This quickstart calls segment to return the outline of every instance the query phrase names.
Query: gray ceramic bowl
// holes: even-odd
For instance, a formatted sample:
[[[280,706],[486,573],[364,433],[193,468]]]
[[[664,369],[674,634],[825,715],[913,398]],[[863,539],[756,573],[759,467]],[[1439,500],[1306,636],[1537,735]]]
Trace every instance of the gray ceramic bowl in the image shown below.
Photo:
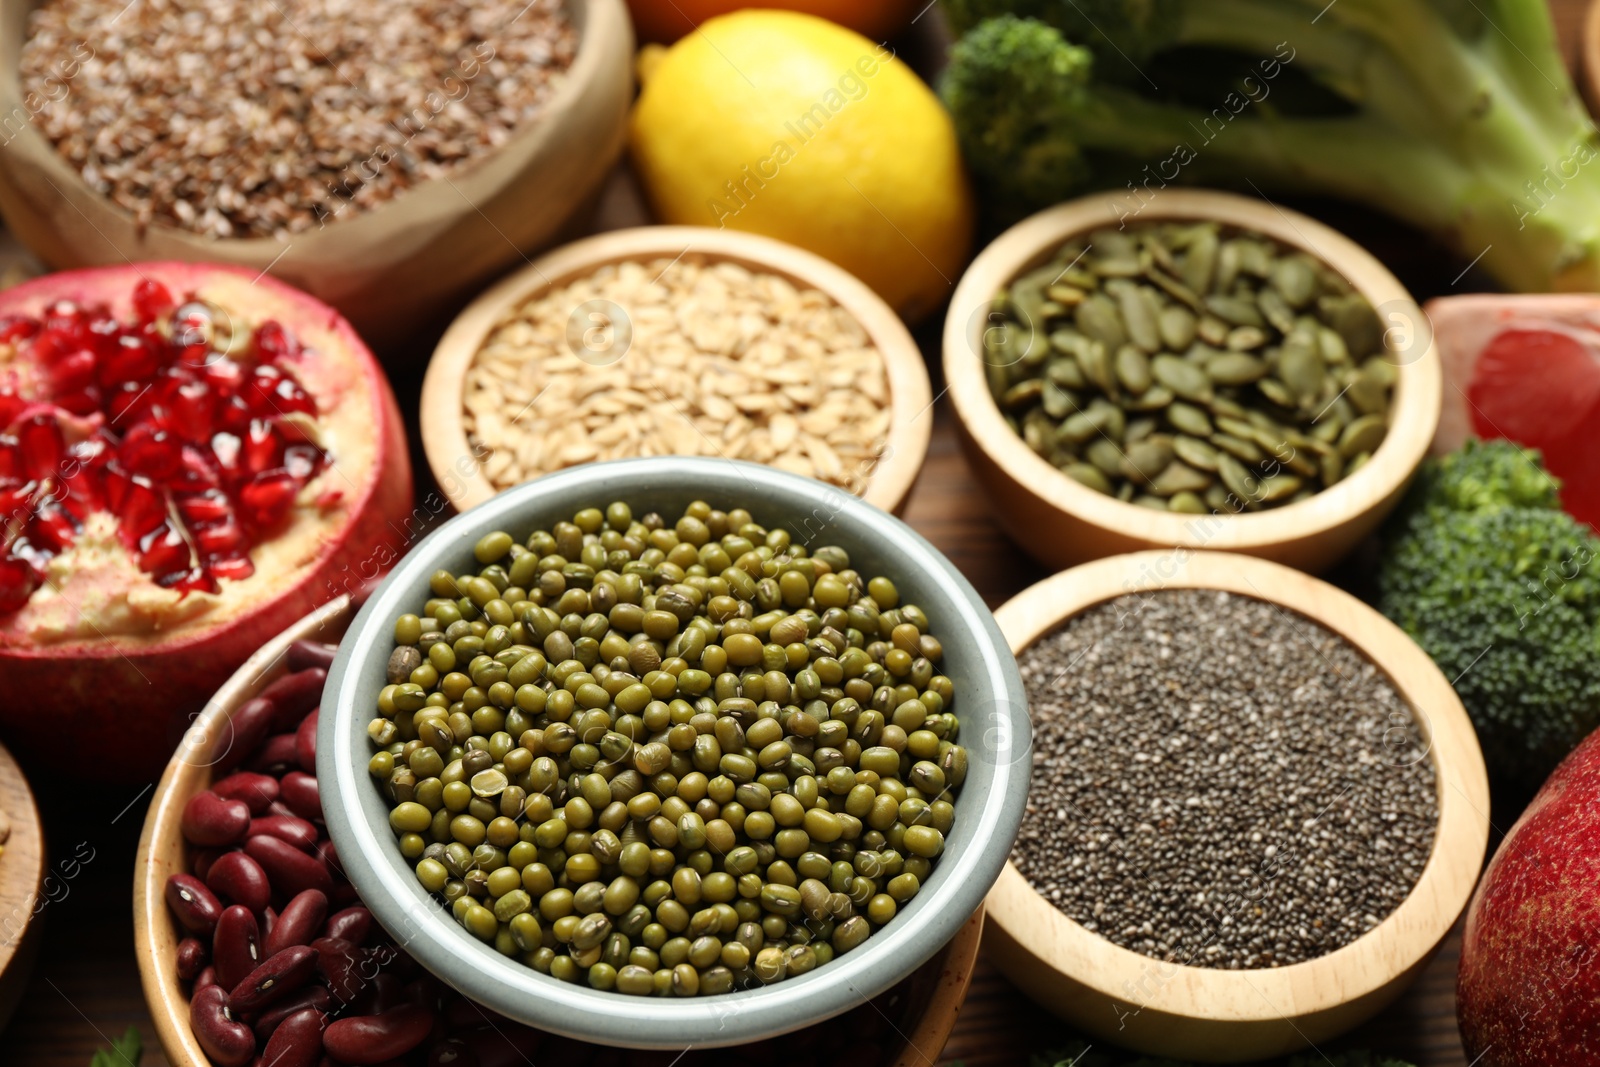
[[[370,598],[347,632],[326,684],[318,737],[318,770],[327,827],[346,872],[377,919],[423,966],[464,994],[516,1020],[580,1040],[617,1046],[664,1049],[727,1046],[779,1035],[844,1012],[896,984],[937,951],[977,909],[1004,866],[1023,814],[1029,776],[1027,704],[1015,661],[989,610],[948,560],[900,520],[824,483],[733,460],[674,457],[617,461],[552,474],[510,490],[445,524],[409,553]],[[653,509],[670,515],[697,498],[723,508],[745,506],[768,528],[781,526],[812,547],[835,543],[849,551],[855,568],[892,577],[906,600],[923,607],[944,647],[943,672],[952,678],[969,768],[945,851],[920,893],[863,946],[808,974],[763,988],[698,999],[636,998],[561,982],[501,955],[466,932],[419,884],[388,826],[385,799],[366,769],[372,749],[366,733],[392,647],[392,620],[425,603],[429,576],[440,567],[459,573],[471,564],[473,546],[482,534],[500,528],[521,536],[590,507],[621,499],[640,514]]]

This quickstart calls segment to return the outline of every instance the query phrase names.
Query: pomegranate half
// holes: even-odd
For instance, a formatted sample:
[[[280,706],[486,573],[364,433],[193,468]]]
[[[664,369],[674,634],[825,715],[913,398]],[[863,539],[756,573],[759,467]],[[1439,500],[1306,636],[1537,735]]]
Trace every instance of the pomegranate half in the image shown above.
[[[28,697],[0,704],[0,728],[17,752],[46,763],[93,743],[98,772],[122,781],[149,775],[163,766],[192,714],[254,650],[310,609],[369,580],[399,557],[413,495],[403,426],[391,391],[374,356],[341,316],[323,303],[267,277],[229,267],[172,262],[55,273],[0,293],[0,676],[7,692]]]

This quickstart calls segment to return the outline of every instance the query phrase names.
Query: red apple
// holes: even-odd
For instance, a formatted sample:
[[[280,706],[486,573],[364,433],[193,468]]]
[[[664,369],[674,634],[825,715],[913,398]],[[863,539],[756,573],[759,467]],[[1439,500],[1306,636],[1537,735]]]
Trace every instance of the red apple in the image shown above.
[[[1468,912],[1457,989],[1458,1020],[1469,1060],[1478,1067],[1600,1067],[1600,855],[1600,732],[1595,732],[1563,761],[1512,829],[1485,872]]]
[[[392,393],[374,357],[345,320],[327,306],[270,278],[231,268],[167,262],[53,274],[0,293],[0,674],[8,699],[0,703],[0,730],[23,758],[51,764],[92,753],[95,774],[124,780],[147,776],[164,764],[191,713],[269,636],[395,559],[412,501],[404,432]]]

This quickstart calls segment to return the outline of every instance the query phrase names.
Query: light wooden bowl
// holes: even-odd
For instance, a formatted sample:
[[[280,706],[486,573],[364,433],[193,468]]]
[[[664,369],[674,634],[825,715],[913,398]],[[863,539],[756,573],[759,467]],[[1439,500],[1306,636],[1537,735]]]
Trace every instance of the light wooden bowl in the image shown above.
[[[1019,652],[1085,609],[1123,594],[1182,588],[1217,589],[1268,601],[1306,616],[1350,642],[1383,672],[1418,715],[1436,771],[1440,817],[1432,853],[1409,897],[1373,930],[1326,956],[1281,968],[1232,971],[1165,963],[1115,945],[1077,924],[1042,897],[1010,863],[986,900],[991,933],[985,945],[1012,979],[1042,1006],[1097,1037],[1147,1053],[1211,1062],[1240,1062],[1281,1055],[1333,1037],[1363,1022],[1398,996],[1421,971],[1468,902],[1484,860],[1489,826],[1489,794],[1483,758],[1470,721],[1446,678],[1418,646],[1380,614],[1344,591],[1283,565],[1235,554],[1178,549],[1110,557],[1057,574],[1013,597],[995,614],[1014,651]]]
[[[1021,273],[1047,260],[1066,239],[1119,221],[1116,202],[1102,196],[1081,198],[1036,214],[1008,230],[977,257],[957,287],[945,325],[942,364],[965,450],[1002,526],[1034,559],[1058,568],[1117,553],[1176,546],[1242,552],[1315,572],[1333,564],[1370,533],[1395,505],[1426,452],[1439,418],[1441,387],[1439,359],[1421,311],[1400,283],[1368,252],[1327,226],[1264,201],[1211,191],[1169,189],[1156,194],[1137,218],[1140,223],[1167,220],[1216,220],[1229,227],[1255,231],[1321,259],[1345,277],[1379,311],[1398,370],[1389,434],[1368,464],[1347,479],[1301,503],[1239,515],[1178,515],[1127,504],[1081,485],[1035,454],[1005,422],[987,386],[981,352],[990,300]]]
[[[534,296],[617,262],[697,255],[783,276],[796,285],[821,291],[858,320],[885,360],[892,413],[884,455],[872,470],[863,499],[887,510],[897,512],[910,492],[926,455],[932,426],[932,397],[927,371],[919,348],[896,313],[859,279],[817,255],[775,239],[738,231],[705,227],[648,226],[605,233],[554,250],[485,292],[453,322],[433,353],[422,388],[421,433],[425,456],[443,493],[460,512],[491,498],[496,490],[483,475],[463,424],[465,375],[484,340],[505,315]]]
[[[22,126],[0,154],[0,214],[24,244],[54,269],[123,263],[132,260],[178,260],[228,263],[271,274],[324,300],[345,314],[374,347],[391,347],[446,312],[487,279],[557,238],[569,219],[591,202],[624,146],[627,110],[633,96],[631,23],[622,0],[566,0],[581,40],[567,79],[536,120],[502,146],[446,180],[426,182],[377,207],[292,236],[287,243],[270,238],[213,239],[169,225],[153,225],[141,232],[132,213],[90,188],[31,122]],[[27,115],[17,69],[28,17],[38,0],[0,0],[0,115]]]
[[[54,872],[46,876],[46,846],[38,809],[27,780],[10,752],[0,745],[0,811],[10,823],[10,834],[0,855],[0,1030],[9,1020],[29,983],[42,936],[39,912],[70,890],[70,883],[82,869],[82,855],[61,856]]]
[[[1591,114],[1600,114],[1600,0],[1590,0],[1584,15],[1579,40],[1577,62],[1579,87]]]
[[[214,695],[191,727],[155,789],[140,838],[134,871],[135,950],[141,982],[157,1038],[172,1067],[212,1067],[189,1027],[189,998],[176,973],[176,949],[181,936],[163,900],[168,876],[189,870],[189,851],[180,832],[181,813],[189,798],[211,784],[211,763],[230,737],[229,721],[238,708],[287,671],[283,656],[291,643],[304,639],[338,642],[356,612],[347,596],[342,596],[305,617],[266,644]],[[981,907],[952,940],[899,987],[892,1026],[905,1044],[884,1059],[884,1067],[932,1067],[948,1039],[971,980],[985,919]],[[13,835],[0,862],[0,908],[20,903],[37,890],[42,867],[41,832],[31,797],[9,754],[0,747],[0,808],[13,818]],[[35,943],[27,946],[28,960],[12,965],[7,955],[17,951],[14,943],[0,941],[0,1026],[25,983]],[[12,972],[19,972],[13,990]]]

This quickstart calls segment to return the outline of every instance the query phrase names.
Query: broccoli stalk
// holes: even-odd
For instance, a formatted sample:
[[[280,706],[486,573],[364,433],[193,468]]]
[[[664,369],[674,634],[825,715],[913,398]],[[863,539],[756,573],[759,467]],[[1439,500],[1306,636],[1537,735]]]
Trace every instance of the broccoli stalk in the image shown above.
[[[950,0],[949,15],[961,36],[940,87],[972,169],[997,215],[1014,217],[1090,188],[1112,186],[1126,218],[1168,183],[1202,181],[1361,200],[1433,233],[1515,289],[1600,289],[1600,164],[1600,136],[1585,113],[1562,64],[1543,0],[1257,0]],[[1188,47],[1223,49],[1253,59],[1257,74],[1222,99],[1199,102],[1158,97],[1167,52]],[[1336,113],[1294,114],[1271,97],[1273,79],[1289,67],[1331,93],[1341,106]]]
[[[1540,468],[1538,454],[1505,441],[1469,442],[1462,451],[1426,463],[1386,532],[1384,554],[1377,573],[1378,608],[1415,639],[1452,681],[1477,730],[1487,762],[1500,782],[1530,793],[1571,749],[1600,723],[1600,537],[1560,509],[1557,481]]]

